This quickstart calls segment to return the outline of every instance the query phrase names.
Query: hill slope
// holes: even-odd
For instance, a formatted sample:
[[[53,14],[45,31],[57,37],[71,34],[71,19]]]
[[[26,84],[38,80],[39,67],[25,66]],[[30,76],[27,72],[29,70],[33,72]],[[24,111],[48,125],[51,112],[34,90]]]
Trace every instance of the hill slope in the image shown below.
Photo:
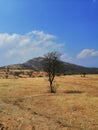
[[[18,70],[25,69],[31,69],[35,71],[42,71],[43,70],[42,65],[42,63],[44,59],[43,57],[37,57],[39,58],[34,58],[30,60],[29,60],[26,62],[22,64],[9,65],[8,67],[11,69],[20,69]],[[90,68],[77,65],[65,62],[62,61],[62,62],[64,65],[64,72],[62,73],[67,74],[79,74],[84,72],[90,74],[98,74],[98,68]],[[0,68],[2,69],[6,67],[4,66],[2,67]]]

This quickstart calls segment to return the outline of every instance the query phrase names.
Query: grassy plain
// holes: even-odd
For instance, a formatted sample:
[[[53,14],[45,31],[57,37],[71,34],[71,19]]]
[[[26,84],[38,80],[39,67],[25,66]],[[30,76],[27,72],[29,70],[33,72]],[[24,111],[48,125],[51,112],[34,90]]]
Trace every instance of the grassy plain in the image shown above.
[[[88,75],[84,78],[79,75],[75,75],[71,76],[66,76],[56,77],[55,83],[56,81],[58,87],[57,92],[58,93],[52,94],[47,91],[49,91],[48,82],[46,78],[30,78],[8,79],[0,79],[0,130],[54,130],[98,130],[98,75]]]

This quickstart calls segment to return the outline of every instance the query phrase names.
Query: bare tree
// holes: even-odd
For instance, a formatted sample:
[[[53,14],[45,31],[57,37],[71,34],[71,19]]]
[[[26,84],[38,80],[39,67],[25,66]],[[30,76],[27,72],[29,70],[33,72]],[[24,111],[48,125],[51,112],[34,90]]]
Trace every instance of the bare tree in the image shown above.
[[[47,71],[48,76],[48,80],[50,84],[49,88],[50,86],[50,91],[51,93],[55,93],[56,91],[54,85],[53,87],[53,82],[56,75],[58,75],[61,71],[62,65],[62,61],[61,63],[60,58],[61,54],[57,52],[53,51],[54,52],[50,52],[44,55],[43,68],[46,73]]]

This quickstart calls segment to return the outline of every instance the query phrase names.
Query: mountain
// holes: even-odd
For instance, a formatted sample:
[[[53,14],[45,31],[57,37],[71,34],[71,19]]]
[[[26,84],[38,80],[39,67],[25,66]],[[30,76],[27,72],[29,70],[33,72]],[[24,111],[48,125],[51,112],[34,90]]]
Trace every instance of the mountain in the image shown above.
[[[34,58],[22,64],[25,66],[29,66],[27,67],[37,71],[43,70],[42,65],[42,63],[44,59],[43,57],[37,57],[39,58]]]
[[[31,70],[29,69],[36,71],[43,71],[42,64],[42,63],[44,59],[43,57],[37,57],[39,58],[34,58],[30,60],[29,60],[26,62],[25,62],[22,64],[9,65],[8,67],[11,69],[19,69],[20,70],[27,69]],[[62,61],[63,65],[64,65],[64,69],[63,74],[79,74],[84,72],[88,74],[98,74],[98,68],[93,68],[85,67],[69,63],[65,62]],[[5,68],[5,66],[1,67],[0,68],[3,69]]]

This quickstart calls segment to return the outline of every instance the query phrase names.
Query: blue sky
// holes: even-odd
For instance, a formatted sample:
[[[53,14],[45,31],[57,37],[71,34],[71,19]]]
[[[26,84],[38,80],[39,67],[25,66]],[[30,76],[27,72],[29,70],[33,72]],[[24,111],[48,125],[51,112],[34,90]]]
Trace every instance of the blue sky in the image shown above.
[[[64,61],[85,66],[94,67],[98,67],[98,0],[0,0],[0,66],[11,64],[20,63],[35,57],[42,56],[46,53],[50,51],[58,51],[62,53],[62,57],[61,57]]]

